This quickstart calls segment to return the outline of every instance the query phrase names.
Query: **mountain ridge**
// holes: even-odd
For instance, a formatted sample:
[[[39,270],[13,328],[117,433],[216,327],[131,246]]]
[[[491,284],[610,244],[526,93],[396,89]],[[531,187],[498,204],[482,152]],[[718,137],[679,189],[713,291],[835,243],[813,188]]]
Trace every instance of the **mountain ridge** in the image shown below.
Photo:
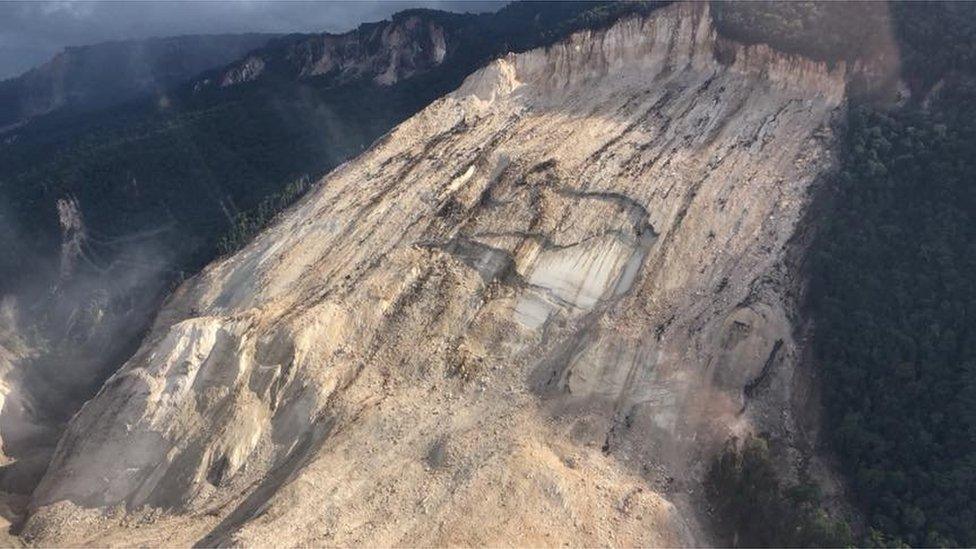
[[[142,347],[73,421],[35,498],[27,535],[45,544],[74,539],[77,529],[106,528],[93,542],[110,543],[134,532],[99,516],[98,507],[160,508],[140,535],[158,543],[265,544],[284,535],[300,544],[490,544],[503,539],[548,544],[565,537],[588,544],[701,544],[692,494],[711,454],[731,435],[762,428],[790,439],[789,405],[797,357],[784,253],[807,199],[806,191],[832,163],[830,125],[844,99],[846,69],[779,54],[764,46],[738,47],[730,63],[719,61],[706,5],[677,5],[646,17],[623,19],[607,31],[581,32],[554,46],[499,58],[328,176],[258,238],[177,289]],[[524,505],[501,511],[502,493],[515,494]]]
[[[99,109],[132,100],[144,95],[160,94],[201,72],[227,63],[262,45],[277,35],[257,33],[238,34],[184,35],[171,37],[108,41],[92,45],[67,47],[48,61],[18,76],[0,81],[0,128],[8,129],[27,123],[30,119],[64,108],[84,110]],[[105,67],[112,67],[111,76]]]

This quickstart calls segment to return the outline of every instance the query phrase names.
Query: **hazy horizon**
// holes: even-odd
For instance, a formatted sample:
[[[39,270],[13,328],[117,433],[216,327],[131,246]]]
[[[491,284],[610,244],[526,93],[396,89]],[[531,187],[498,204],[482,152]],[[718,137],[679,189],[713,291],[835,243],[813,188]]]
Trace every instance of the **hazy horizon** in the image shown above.
[[[458,12],[481,12],[497,10],[508,2],[495,0],[377,0],[361,2],[345,1],[251,0],[216,1],[212,0],[161,1],[54,0],[39,2],[0,2],[0,80],[13,78],[47,61],[66,47],[89,45],[109,41],[196,34],[323,32],[343,32],[366,22],[386,19],[398,11],[419,7]]]

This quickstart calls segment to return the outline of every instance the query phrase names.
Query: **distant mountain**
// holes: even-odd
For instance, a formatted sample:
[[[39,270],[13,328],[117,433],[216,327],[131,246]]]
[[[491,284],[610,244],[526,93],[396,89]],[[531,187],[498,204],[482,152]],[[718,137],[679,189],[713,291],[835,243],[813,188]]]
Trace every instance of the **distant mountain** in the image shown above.
[[[391,20],[365,24],[350,32],[339,34],[290,35],[273,40],[265,47],[255,51],[198,82],[197,87],[211,86],[226,87],[248,82],[276,79],[288,81],[317,77],[329,78],[336,84],[349,82],[363,77],[373,79],[375,83],[389,85],[437,66],[446,60],[458,42],[457,32],[468,22],[486,17],[441,12],[430,10],[410,10],[395,14]]]
[[[162,91],[203,71],[224,65],[265,44],[276,34],[249,34],[197,35],[108,42],[87,46],[69,47],[48,62],[17,77],[0,82],[0,129],[63,107],[86,109],[105,107],[132,99],[144,94]]]

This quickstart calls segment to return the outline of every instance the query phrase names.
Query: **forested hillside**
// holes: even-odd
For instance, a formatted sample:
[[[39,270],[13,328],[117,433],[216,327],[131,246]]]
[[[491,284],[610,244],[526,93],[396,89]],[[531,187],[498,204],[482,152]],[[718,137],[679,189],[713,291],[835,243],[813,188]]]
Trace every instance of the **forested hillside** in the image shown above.
[[[814,278],[812,298],[817,316],[817,343],[824,370],[824,393],[831,436],[876,537],[883,536],[887,543],[931,546],[976,544],[976,278],[976,115],[974,90],[965,82],[952,82],[927,108],[916,105],[890,111],[861,106],[851,111],[835,200],[812,258]]]
[[[819,195],[816,220],[818,235],[806,259],[811,279],[808,303],[815,329],[814,342],[826,415],[823,427],[831,454],[840,461],[853,502],[863,515],[863,526],[849,539],[858,545],[969,546],[976,544],[976,289],[972,274],[976,265],[976,45],[976,3],[755,2],[742,4],[714,3],[716,21],[723,35],[833,62],[894,57],[910,97],[892,102],[894,82],[871,82],[867,93],[854,95],[841,128],[840,167]],[[753,440],[729,448],[711,470],[708,485],[724,534],[741,545],[844,545],[845,528],[822,513],[814,485],[788,486],[771,467],[765,441]]]
[[[17,77],[0,81],[0,131],[33,118],[61,108],[84,110],[100,109],[135,99],[141,95],[161,93],[203,71],[222,66],[263,45],[275,34],[198,35],[106,42],[93,45],[67,48],[48,62]]]
[[[913,92],[912,100],[898,108],[866,102],[850,108],[841,155],[841,170],[832,185],[829,211],[810,256],[812,275],[811,304],[815,314],[817,351],[822,365],[826,428],[869,529],[862,543],[923,546],[971,546],[976,544],[976,278],[976,117],[973,54],[976,41],[976,5],[970,3],[892,4],[891,8],[904,77]]]

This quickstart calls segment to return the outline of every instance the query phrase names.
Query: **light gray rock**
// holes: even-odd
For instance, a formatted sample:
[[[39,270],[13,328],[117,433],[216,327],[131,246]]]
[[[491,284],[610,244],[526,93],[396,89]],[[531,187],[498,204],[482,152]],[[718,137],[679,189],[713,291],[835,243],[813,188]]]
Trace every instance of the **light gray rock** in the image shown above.
[[[704,3],[671,6],[649,17],[625,19],[606,31],[578,33],[561,44],[497,60],[334,172],[242,251],[212,265],[173,294],[140,350],[74,418],[35,496],[26,535],[37,543],[308,545],[691,545],[708,543],[697,523],[692,494],[706,462],[728,436],[789,423],[790,378],[797,361],[786,250],[804,210],[810,185],[831,165],[830,120],[844,103],[846,69],[717,39]]]

